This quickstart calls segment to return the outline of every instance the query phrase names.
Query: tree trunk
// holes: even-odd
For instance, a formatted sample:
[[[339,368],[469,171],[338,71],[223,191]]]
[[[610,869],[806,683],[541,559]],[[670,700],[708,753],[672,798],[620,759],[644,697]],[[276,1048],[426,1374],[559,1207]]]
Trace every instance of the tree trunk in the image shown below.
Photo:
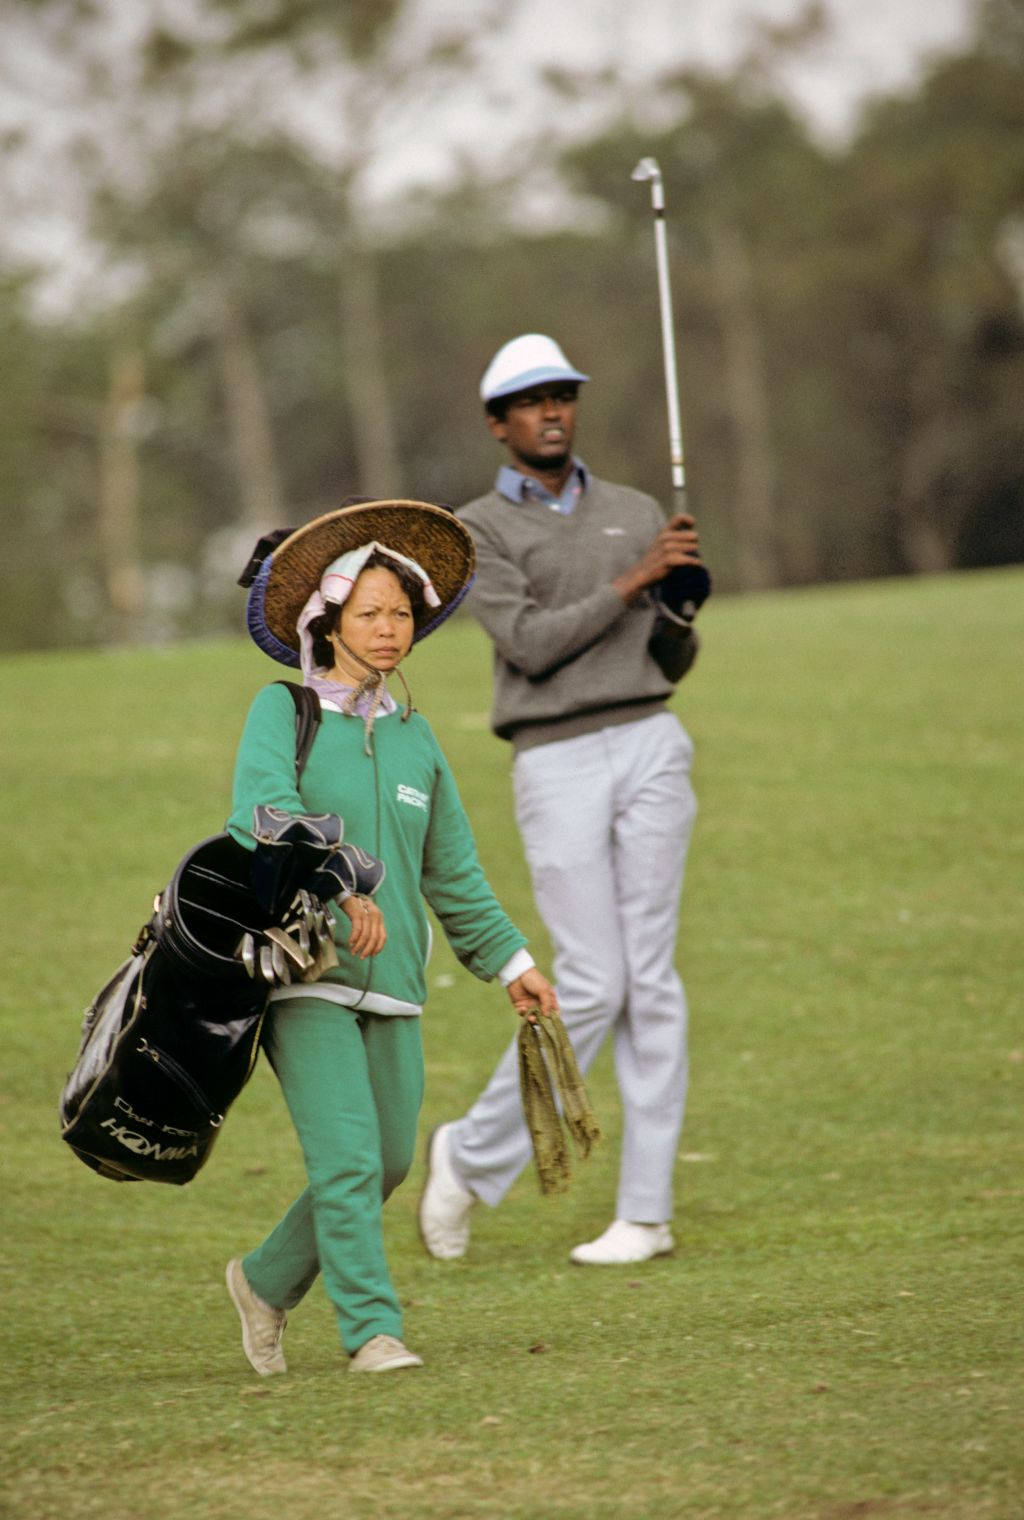
[[[268,405],[259,364],[242,312],[228,293],[221,289],[216,296],[219,316],[218,335],[224,384],[241,499],[241,524],[258,534],[286,524]]]
[[[742,589],[768,588],[782,583],[775,504],[775,463],[770,434],[768,387],[760,330],[754,308],[753,285],[749,259],[739,231],[728,218],[712,213],[707,226],[724,337],[726,390],[736,429],[737,447],[734,519],[736,527],[737,579]]]
[[[139,553],[139,477],[137,451],[138,421],[144,390],[143,360],[136,350],[117,352],[111,359],[108,394],[102,422],[99,515],[99,543],[104,589],[113,620],[115,640],[130,642],[137,636],[144,598],[144,585]]]
[[[896,505],[898,539],[907,567],[916,574],[941,573],[954,567],[954,549],[937,518],[936,485],[944,469],[948,467],[950,442],[953,430],[950,419],[940,414],[918,424],[912,432],[904,453],[898,499]]]
[[[355,493],[378,497],[401,497],[403,491],[402,474],[387,381],[378,284],[371,254],[356,243],[349,243],[341,275],[340,298],[345,337],[345,382],[352,421],[358,478],[353,484]]]

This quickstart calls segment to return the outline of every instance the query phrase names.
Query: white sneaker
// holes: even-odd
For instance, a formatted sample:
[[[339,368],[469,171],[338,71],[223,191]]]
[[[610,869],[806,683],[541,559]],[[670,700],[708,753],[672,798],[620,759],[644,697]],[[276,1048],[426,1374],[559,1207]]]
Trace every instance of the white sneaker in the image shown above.
[[[596,1240],[576,1246],[570,1253],[570,1259],[577,1264],[601,1265],[639,1263],[672,1252],[675,1244],[668,1223],[643,1224],[617,1219]]]
[[[474,1195],[461,1184],[453,1171],[450,1158],[449,1139],[450,1124],[442,1124],[434,1129],[427,1143],[427,1177],[418,1207],[419,1230],[425,1247],[434,1258],[445,1260],[459,1259],[466,1254],[470,1236],[469,1215],[472,1207],[477,1201]]]
[[[287,1320],[285,1311],[273,1308],[254,1292],[247,1280],[240,1260],[232,1259],[226,1266],[226,1280],[229,1293],[241,1319],[243,1350],[253,1369],[263,1377],[287,1372],[287,1367],[280,1344]]]
[[[423,1366],[422,1359],[408,1349],[400,1339],[386,1334],[377,1334],[355,1352],[348,1365],[351,1372],[379,1372]]]

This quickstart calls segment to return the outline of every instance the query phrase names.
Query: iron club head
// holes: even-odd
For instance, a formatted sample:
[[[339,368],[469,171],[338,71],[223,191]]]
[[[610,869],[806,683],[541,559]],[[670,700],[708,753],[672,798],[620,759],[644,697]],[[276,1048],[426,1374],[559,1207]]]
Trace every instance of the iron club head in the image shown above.
[[[241,960],[249,977],[254,977],[256,972],[255,957],[255,943],[253,937],[250,933],[246,933],[241,938],[236,949],[235,956]]]
[[[290,980],[287,969],[287,964],[284,951],[276,941],[272,941],[270,947],[271,963],[275,979],[281,981]]]
[[[662,176],[658,162],[654,157],[646,156],[641,159],[632,172],[631,179],[638,182],[655,181],[661,181]]]
[[[292,964],[303,971],[309,968],[311,958],[308,952],[308,934],[306,950],[301,946],[293,936],[283,929],[272,925],[265,932],[267,939],[271,941],[276,965],[279,952]]]

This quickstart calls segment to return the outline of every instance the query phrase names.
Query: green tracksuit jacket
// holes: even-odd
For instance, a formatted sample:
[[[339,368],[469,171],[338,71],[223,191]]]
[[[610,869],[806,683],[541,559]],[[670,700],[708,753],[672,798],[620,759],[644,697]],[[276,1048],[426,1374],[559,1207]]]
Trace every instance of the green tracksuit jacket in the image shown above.
[[[336,910],[339,965],[317,984],[322,994],[371,1013],[419,1014],[426,996],[425,966],[430,952],[430,930],[422,899],[431,906],[460,962],[481,979],[489,981],[526,941],[500,907],[478,861],[474,840],[453,776],[427,721],[416,712],[405,722],[399,712],[376,717],[370,756],[365,753],[363,719],[325,709],[298,790],[295,779],[295,720],[292,699],[283,686],[274,683],[258,693],[250,709],[238,750],[229,833],[251,849],[253,807],[267,804],[294,813],[338,813],[344,821],[344,837],[384,861],[387,873],[375,899],[384,917],[389,937],[381,954],[363,961],[347,952],[348,918]],[[276,990],[273,999],[311,995],[309,985]]]

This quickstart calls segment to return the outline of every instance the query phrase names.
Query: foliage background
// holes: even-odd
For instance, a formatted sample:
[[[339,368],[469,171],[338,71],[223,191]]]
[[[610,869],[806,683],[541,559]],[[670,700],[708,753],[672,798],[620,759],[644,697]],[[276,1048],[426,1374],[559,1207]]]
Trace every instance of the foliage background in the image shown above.
[[[0,648],[165,640],[238,626],[234,578],[258,532],[326,510],[350,493],[464,501],[488,485],[497,459],[479,417],[476,380],[496,346],[518,330],[552,331],[589,374],[578,447],[593,469],[668,498],[667,445],[649,194],[628,177],[639,155],[655,153],[665,176],[690,493],[720,590],[739,590],[1013,563],[1024,553],[1024,0],[976,0],[973,32],[960,50],[933,58],[912,89],[867,100],[849,138],[824,145],[779,87],[780,70],[828,34],[828,9],[810,4],[792,26],[752,29],[747,50],[731,69],[649,70],[643,83],[559,57],[533,79],[536,125],[503,159],[462,158],[442,182],[372,201],[366,186],[400,129],[414,136],[456,83],[475,83],[485,28],[500,38],[510,10],[481,1],[468,19],[415,33],[412,4],[199,0],[185,8],[114,0],[16,0],[8,23],[38,62],[30,79],[9,47],[0,83],[57,103],[76,129],[26,177],[33,128],[12,125],[0,139],[0,171],[13,215],[29,216],[56,187],[80,209],[74,306],[45,305],[43,271],[6,252],[0,274],[0,509],[8,528],[0,571]]]

